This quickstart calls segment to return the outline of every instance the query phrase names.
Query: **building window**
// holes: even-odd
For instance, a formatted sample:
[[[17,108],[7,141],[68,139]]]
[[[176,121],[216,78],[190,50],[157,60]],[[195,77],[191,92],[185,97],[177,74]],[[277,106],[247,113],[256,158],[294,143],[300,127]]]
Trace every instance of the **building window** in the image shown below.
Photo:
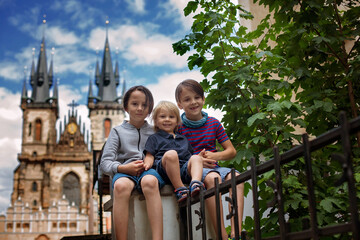
[[[104,124],[104,137],[107,138],[108,138],[111,128],[111,120],[109,119],[105,119]]]
[[[37,200],[33,200],[33,206],[37,206]]]
[[[28,136],[31,136],[32,130],[32,125],[33,124],[29,123],[28,128]]]
[[[63,186],[62,191],[63,194],[69,202],[69,204],[72,204],[74,202],[76,206],[80,206],[81,199],[80,186],[80,182],[78,177],[75,173],[71,172],[64,176],[62,183]]]
[[[32,183],[32,190],[33,192],[37,192],[38,191],[37,184],[35,181]]]
[[[42,123],[40,119],[37,119],[35,122],[35,141],[41,141],[42,125]]]
[[[60,228],[64,229],[64,228],[68,227],[67,226],[65,222],[61,222],[60,224]]]

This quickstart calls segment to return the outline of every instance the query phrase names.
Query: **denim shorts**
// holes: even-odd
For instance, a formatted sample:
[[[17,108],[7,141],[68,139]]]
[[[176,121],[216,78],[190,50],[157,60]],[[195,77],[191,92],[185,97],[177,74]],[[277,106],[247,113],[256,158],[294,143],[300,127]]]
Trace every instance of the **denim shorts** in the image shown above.
[[[184,184],[186,184],[190,183],[191,179],[191,177],[187,170],[188,166],[188,161],[181,166],[180,167],[180,173],[181,179]],[[162,164],[161,165],[161,161],[158,161],[156,165],[156,169],[157,171],[167,184],[171,184],[171,182]]]
[[[141,187],[140,183],[142,178],[147,175],[152,175],[156,177],[158,181],[159,187],[160,190],[165,184],[165,182],[163,179],[155,169],[150,169],[146,171],[145,171],[138,176],[134,176],[122,173],[116,173],[113,177],[112,183],[112,187],[114,188],[114,184],[117,179],[124,177],[126,177],[132,180],[135,184],[134,189],[136,189],[141,192]]]
[[[222,167],[218,167],[214,168],[203,168],[202,182],[205,178],[210,172],[215,172],[219,174],[221,178],[222,182],[224,182],[226,177],[229,173],[231,173],[232,168]],[[236,169],[235,171],[238,173],[239,173]]]

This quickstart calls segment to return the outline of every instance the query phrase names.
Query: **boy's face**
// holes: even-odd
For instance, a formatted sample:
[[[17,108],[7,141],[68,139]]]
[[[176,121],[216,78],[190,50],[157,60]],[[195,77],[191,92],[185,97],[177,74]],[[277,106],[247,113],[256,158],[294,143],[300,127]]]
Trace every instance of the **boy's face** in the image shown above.
[[[201,112],[206,99],[193,91],[187,88],[183,88],[183,89],[179,98],[179,102],[177,102],[179,108],[184,110],[186,117],[190,120],[196,121],[201,119],[203,117],[202,116]]]
[[[149,111],[149,107],[146,103],[146,97],[144,93],[140,91],[136,90],[137,91],[132,92],[129,98],[128,105],[125,110],[127,111],[130,117],[130,121],[132,124],[132,121],[137,122],[143,122],[144,120],[147,116]]]
[[[173,134],[178,124],[178,120],[176,115],[172,112],[165,109],[160,109],[160,110],[155,120],[155,126],[161,130],[162,130],[170,134]]]

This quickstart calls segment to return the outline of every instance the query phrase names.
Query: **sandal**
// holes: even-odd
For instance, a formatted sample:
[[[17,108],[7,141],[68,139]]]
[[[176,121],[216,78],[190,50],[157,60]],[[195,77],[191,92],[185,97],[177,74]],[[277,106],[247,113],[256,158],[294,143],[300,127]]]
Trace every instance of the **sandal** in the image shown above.
[[[178,203],[182,202],[183,201],[187,198],[189,191],[186,187],[180,187],[176,189],[174,190],[176,191],[174,191],[176,195]]]
[[[197,180],[193,180],[192,182],[191,180],[189,187],[191,195],[191,197],[193,197],[197,195],[199,193],[201,188],[203,188],[205,191],[205,187],[203,183]]]

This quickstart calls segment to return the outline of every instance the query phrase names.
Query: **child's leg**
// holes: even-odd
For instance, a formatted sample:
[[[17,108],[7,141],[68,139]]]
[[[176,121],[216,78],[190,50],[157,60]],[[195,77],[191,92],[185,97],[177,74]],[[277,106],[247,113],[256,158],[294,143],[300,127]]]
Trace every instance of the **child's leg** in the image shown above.
[[[128,213],[129,205],[129,200],[133,189],[135,184],[130,178],[123,177],[116,180],[114,184],[113,195],[113,216],[116,238],[118,240],[126,240],[128,236],[127,237],[128,231],[128,225],[129,211]]]
[[[184,185],[181,179],[180,174],[180,168],[178,156],[177,152],[174,150],[168,150],[164,155],[161,161],[161,163],[166,172],[166,173],[172,184],[175,189],[179,188],[180,187],[184,187]]]
[[[198,155],[194,155],[189,159],[188,166],[188,171],[190,174],[192,180],[194,180],[201,181],[202,177],[203,167],[203,163],[202,158]]]
[[[239,234],[241,234],[242,228],[243,213],[244,207],[244,183],[243,183],[236,185],[237,198],[238,216],[238,220]],[[231,237],[234,238],[235,236],[235,226],[234,219],[232,216],[231,221]],[[231,174],[228,174],[225,179],[226,180],[230,180],[231,178]],[[230,196],[232,196],[232,190],[230,187],[229,192]],[[238,176],[240,174],[236,172],[234,176]],[[229,210],[230,208],[230,203],[229,205]]]
[[[147,211],[148,217],[152,231],[152,240],[163,240],[163,210],[162,205],[159,188],[159,184],[157,178],[152,175],[145,175],[141,180],[141,187],[146,200]]]
[[[215,196],[205,199],[205,203],[207,207],[210,217],[213,226],[217,236],[217,226],[216,207],[216,203]],[[221,178],[219,174],[215,172],[211,172],[209,173],[208,173],[204,180],[204,182],[206,189],[209,189],[215,187],[214,179],[217,178],[219,179],[219,183],[221,183]],[[223,215],[222,203],[221,194],[220,196],[220,215],[221,223],[222,239],[228,239],[226,231],[224,224]]]

